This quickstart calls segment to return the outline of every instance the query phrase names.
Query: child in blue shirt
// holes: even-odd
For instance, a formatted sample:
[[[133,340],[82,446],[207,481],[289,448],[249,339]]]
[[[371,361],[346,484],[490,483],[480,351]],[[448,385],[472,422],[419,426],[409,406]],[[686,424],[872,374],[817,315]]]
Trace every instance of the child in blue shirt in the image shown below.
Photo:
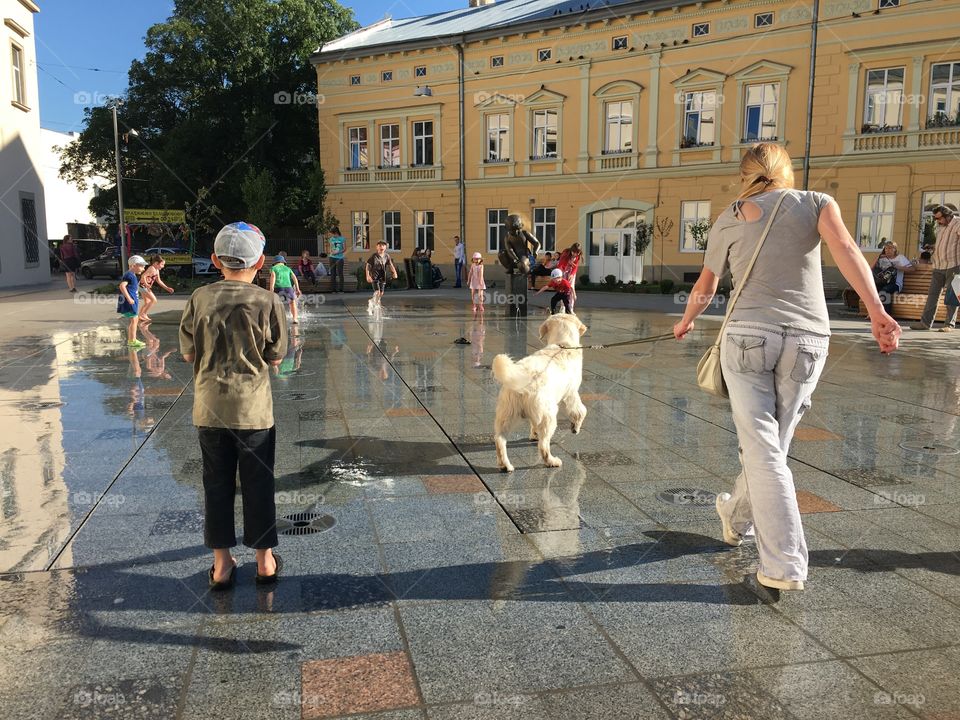
[[[139,276],[147,266],[145,259],[137,254],[128,259],[129,270],[123,274],[119,287],[119,293],[117,307],[117,312],[128,319],[127,336],[127,346],[133,348],[143,348],[147,344],[137,339],[137,333],[139,318]]]

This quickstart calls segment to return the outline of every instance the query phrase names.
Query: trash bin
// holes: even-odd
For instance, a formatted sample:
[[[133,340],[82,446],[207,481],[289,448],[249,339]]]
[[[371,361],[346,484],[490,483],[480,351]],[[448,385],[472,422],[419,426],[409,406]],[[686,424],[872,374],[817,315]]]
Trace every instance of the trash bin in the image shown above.
[[[416,267],[415,272],[415,282],[417,289],[427,289],[432,288],[432,284],[430,264],[426,262],[415,262]]]

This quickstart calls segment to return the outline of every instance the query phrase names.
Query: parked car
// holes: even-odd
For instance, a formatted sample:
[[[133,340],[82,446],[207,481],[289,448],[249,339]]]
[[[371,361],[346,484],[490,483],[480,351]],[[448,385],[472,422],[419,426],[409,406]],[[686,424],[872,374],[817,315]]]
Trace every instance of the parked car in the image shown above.
[[[96,276],[106,276],[112,279],[117,279],[121,277],[122,273],[120,266],[120,249],[112,246],[107,246],[106,250],[96,257],[88,260],[82,261],[80,267],[80,274],[86,279],[90,279]]]
[[[111,248],[111,245],[102,240],[84,239],[74,239],[81,263],[84,261],[96,258]],[[62,243],[62,239],[52,239],[48,241],[50,260],[51,272],[62,272],[64,268],[60,263],[59,254]]]
[[[193,267],[195,275],[215,275],[219,273],[217,269],[213,264],[209,257],[205,258],[199,255],[193,254]],[[162,256],[174,254],[181,255],[187,254],[187,252],[178,248],[168,247],[153,247],[146,250],[142,253],[145,258],[149,258],[150,255],[157,254]]]

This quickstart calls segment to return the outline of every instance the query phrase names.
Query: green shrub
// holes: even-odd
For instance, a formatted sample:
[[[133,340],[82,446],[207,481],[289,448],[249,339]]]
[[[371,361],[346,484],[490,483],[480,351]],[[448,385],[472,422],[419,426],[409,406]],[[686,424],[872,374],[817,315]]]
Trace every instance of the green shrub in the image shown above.
[[[615,286],[617,283],[617,279],[615,275],[610,274],[610,275],[605,276],[604,281],[609,286]]]
[[[660,290],[662,294],[670,294],[674,287],[675,282],[671,279],[667,278],[660,281]]]

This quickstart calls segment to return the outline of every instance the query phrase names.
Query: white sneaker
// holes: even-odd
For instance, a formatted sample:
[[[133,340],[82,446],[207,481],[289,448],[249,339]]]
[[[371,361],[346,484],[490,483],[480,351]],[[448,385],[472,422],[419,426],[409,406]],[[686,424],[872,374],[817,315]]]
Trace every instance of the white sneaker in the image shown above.
[[[715,507],[722,524],[723,541],[727,544],[733,547],[739,547],[742,543],[742,538],[739,533],[734,531],[729,521],[722,512],[720,507],[722,503],[729,501],[732,496],[728,493],[721,493],[717,495],[715,502]]]
[[[372,299],[371,298],[368,302],[367,309],[368,315],[372,316],[374,313],[374,304]]]
[[[779,580],[770,578],[766,576],[758,569],[756,576],[759,583],[766,587],[781,590],[796,591],[800,591],[804,590],[804,582],[797,580]]]

